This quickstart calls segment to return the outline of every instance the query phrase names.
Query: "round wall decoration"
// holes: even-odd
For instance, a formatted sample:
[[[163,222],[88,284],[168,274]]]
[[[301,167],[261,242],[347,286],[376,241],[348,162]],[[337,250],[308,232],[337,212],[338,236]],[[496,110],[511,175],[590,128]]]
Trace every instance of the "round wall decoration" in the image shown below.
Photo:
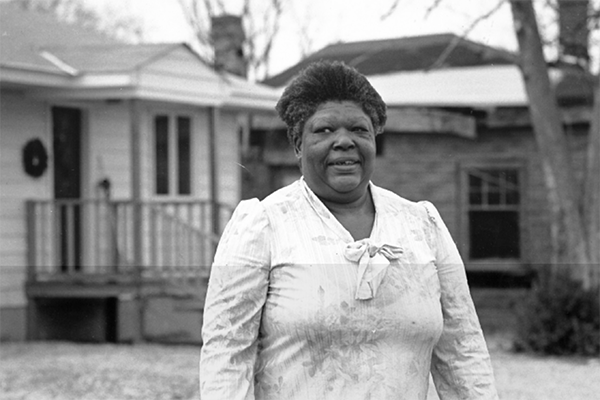
[[[23,164],[25,172],[29,175],[36,178],[42,176],[46,170],[48,165],[48,154],[42,141],[38,139],[32,139],[26,143],[23,149]]]

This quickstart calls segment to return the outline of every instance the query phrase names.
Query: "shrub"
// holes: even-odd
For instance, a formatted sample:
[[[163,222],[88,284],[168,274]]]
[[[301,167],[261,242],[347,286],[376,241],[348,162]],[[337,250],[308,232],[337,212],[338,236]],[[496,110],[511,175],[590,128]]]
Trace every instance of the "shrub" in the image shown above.
[[[574,280],[565,272],[552,273],[544,273],[539,276],[529,293],[517,308],[517,319],[518,323],[514,345],[515,350],[532,352],[553,355],[571,355],[594,356],[600,355],[600,292],[598,288],[591,290],[584,290],[578,282]]]

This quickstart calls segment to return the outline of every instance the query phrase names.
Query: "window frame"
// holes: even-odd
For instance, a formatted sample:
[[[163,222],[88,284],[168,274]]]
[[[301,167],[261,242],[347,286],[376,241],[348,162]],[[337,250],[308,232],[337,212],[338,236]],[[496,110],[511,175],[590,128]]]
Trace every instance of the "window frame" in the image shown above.
[[[527,165],[525,160],[519,159],[489,159],[485,160],[472,160],[460,162],[459,171],[459,186],[460,190],[459,203],[459,220],[460,244],[459,248],[465,263],[470,265],[474,269],[486,269],[485,264],[490,264],[486,268],[494,269],[503,268],[502,265],[509,267],[524,264],[528,258],[527,248],[526,244],[529,240],[526,220],[527,216],[525,212],[528,202],[527,183]],[[516,170],[518,182],[519,200],[518,205],[511,205],[505,208],[495,207],[489,211],[516,211],[518,215],[519,243],[519,258],[471,258],[470,226],[469,213],[472,209],[469,194],[470,187],[469,182],[469,173],[475,169],[488,170]]]
[[[155,110],[150,115],[150,128],[152,133],[151,142],[152,168],[152,186],[151,195],[162,200],[188,198],[195,194],[194,166],[195,142],[195,129],[197,122],[192,112],[175,110]],[[158,184],[157,169],[158,165],[157,150],[157,137],[156,122],[158,117],[167,117],[167,138],[168,152],[167,159],[168,167],[167,184],[168,188],[167,193],[158,193]],[[180,118],[187,118],[189,121],[189,158],[188,163],[189,189],[189,193],[180,194],[180,178],[179,174],[180,168],[179,133],[179,124]]]

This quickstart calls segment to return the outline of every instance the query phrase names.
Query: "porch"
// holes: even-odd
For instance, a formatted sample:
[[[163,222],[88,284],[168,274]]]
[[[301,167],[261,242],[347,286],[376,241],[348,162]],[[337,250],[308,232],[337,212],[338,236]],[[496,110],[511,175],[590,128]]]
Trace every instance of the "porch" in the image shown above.
[[[28,299],[28,336],[30,340],[50,340],[113,341],[117,342],[161,339],[172,340],[174,335],[185,342],[198,342],[205,291],[211,264],[219,237],[217,232],[233,211],[230,207],[205,201],[159,201],[105,200],[99,199],[65,200],[32,200],[27,202],[28,273],[26,284],[26,292]],[[187,333],[174,319],[196,321]],[[186,316],[176,317],[183,309]],[[161,320],[172,321],[165,325]]]

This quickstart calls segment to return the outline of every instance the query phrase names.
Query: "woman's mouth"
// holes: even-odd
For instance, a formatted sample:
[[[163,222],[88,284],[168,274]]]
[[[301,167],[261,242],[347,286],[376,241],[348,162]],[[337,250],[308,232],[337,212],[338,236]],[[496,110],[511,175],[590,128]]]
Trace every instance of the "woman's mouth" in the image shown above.
[[[331,163],[331,165],[342,166],[350,166],[356,164],[358,164],[358,161],[347,160],[345,161],[338,161]]]

